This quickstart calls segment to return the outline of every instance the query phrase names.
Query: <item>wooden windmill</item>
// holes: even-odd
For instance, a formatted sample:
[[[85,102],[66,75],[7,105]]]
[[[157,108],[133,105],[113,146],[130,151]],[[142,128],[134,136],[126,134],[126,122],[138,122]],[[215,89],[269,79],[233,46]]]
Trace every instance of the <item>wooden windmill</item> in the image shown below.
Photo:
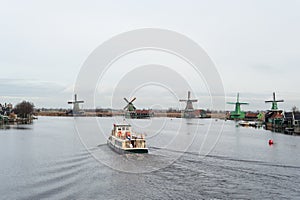
[[[230,119],[244,119],[245,117],[245,112],[243,111],[241,111],[241,107],[239,106],[244,105],[249,105],[249,103],[241,102],[239,102],[239,93],[237,93],[237,101],[235,102],[227,102],[227,104],[234,104],[235,106],[235,111],[230,112]]]
[[[73,104],[73,108],[72,113],[74,115],[78,114],[82,114],[84,112],[80,111],[79,105],[80,103],[84,103],[84,101],[81,101],[77,100],[77,94],[75,94],[74,97],[74,101],[69,101],[68,104]]]
[[[126,111],[125,116],[126,117],[132,118],[136,118],[136,108],[133,104],[133,103],[136,99],[135,97],[130,101],[128,101],[127,98],[124,98],[124,100],[125,100],[127,104],[123,109]]]
[[[280,102],[284,102],[284,100],[276,100],[276,96],[274,91],[273,93],[273,100],[269,100],[264,102],[267,103],[272,103],[272,105],[271,110],[274,111],[278,110],[278,106],[277,103]]]
[[[193,107],[193,102],[197,102],[199,100],[193,99],[191,99],[191,93],[192,92],[188,91],[188,98],[186,100],[182,99],[178,101],[182,102],[186,102],[186,106],[183,112],[183,117],[186,118],[191,118],[195,117],[195,111]]]

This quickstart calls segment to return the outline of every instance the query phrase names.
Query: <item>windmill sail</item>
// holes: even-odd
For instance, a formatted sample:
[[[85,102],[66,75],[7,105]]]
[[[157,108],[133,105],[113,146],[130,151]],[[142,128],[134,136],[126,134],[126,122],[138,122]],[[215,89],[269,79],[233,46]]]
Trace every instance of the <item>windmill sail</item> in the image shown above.
[[[123,109],[129,111],[135,111],[136,109],[136,108],[133,104],[133,102],[137,99],[135,97],[130,101],[128,101],[127,98],[124,98],[124,99],[127,104]]]

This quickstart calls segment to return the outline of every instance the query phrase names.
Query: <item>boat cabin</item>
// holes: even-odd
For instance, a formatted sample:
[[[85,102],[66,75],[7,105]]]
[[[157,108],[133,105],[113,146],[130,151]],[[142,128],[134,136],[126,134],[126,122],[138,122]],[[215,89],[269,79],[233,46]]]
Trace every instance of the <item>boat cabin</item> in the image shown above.
[[[114,124],[112,132],[113,137],[114,136],[122,139],[126,139],[126,138],[131,136],[132,128],[131,130],[131,125],[125,124]]]

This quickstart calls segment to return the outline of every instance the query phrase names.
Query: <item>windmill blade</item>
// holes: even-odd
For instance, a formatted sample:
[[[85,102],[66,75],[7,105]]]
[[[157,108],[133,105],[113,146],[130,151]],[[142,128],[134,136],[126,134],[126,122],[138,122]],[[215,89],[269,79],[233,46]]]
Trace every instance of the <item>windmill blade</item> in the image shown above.
[[[190,97],[191,92],[189,90],[188,92],[188,99],[189,101]]]
[[[132,107],[135,111],[136,109],[136,108],[133,104]]]
[[[227,104],[235,104],[237,103],[231,102],[227,102]]]
[[[84,101],[76,101],[76,103],[84,103]]]
[[[197,102],[199,100],[190,100],[190,102]]]
[[[274,93],[273,91],[273,101],[276,101],[275,91]]]
[[[131,103],[136,100],[136,97],[135,97],[129,102]]]
[[[69,101],[68,104],[73,104],[75,102]]]
[[[127,110],[129,106],[129,105],[130,104],[127,105],[122,109]]]
[[[249,103],[239,102],[240,105],[249,105]]]
[[[179,100],[179,102],[186,102],[188,100]]]
[[[269,103],[278,102],[284,102],[284,100],[277,100],[275,101],[271,100],[267,100],[269,101],[265,101],[265,103]]]
[[[130,102],[128,101],[127,98],[124,97],[123,99],[128,103]]]

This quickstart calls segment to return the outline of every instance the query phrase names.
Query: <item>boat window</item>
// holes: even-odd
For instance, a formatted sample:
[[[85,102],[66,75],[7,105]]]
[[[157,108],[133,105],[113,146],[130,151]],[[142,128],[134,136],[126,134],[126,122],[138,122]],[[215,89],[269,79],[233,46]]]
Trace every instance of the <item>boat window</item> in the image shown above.
[[[125,127],[122,127],[122,130],[125,130]]]
[[[121,131],[121,128],[118,128],[119,131]]]
[[[128,126],[127,128],[126,126],[126,130],[129,130]]]

